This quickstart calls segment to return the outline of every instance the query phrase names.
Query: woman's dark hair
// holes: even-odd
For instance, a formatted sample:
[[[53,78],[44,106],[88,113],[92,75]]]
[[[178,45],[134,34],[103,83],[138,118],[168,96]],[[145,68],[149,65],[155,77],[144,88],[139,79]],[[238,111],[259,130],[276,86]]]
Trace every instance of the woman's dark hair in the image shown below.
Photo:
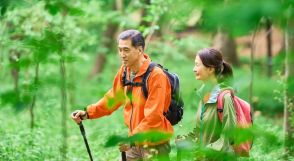
[[[136,47],[141,46],[142,46],[143,50],[144,50],[145,45],[145,41],[143,36],[142,33],[137,30],[128,30],[121,32],[118,37],[118,40],[126,40],[130,38],[132,43],[132,46]]]
[[[201,50],[197,52],[197,54],[205,67],[210,67],[215,69],[215,74],[217,79],[219,83],[227,82],[231,81],[230,80],[233,76],[233,71],[231,65],[224,61],[222,56],[221,52],[213,48],[205,48]]]

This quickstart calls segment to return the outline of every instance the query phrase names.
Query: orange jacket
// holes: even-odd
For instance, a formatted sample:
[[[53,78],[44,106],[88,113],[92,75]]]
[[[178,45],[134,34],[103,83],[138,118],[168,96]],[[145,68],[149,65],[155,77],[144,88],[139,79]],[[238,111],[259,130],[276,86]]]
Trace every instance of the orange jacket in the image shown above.
[[[122,82],[122,76],[124,69],[123,65],[119,70],[115,77],[112,88],[105,94],[103,98],[96,103],[88,106],[87,108],[87,112],[90,119],[98,118],[107,115],[109,115],[116,110],[122,105],[125,104],[124,113],[124,123],[128,126],[129,130],[129,136],[142,132],[154,131],[158,131],[171,134],[173,133],[173,127],[162,113],[167,111],[170,104],[171,98],[171,87],[169,81],[167,77],[161,69],[157,67],[151,72],[147,81],[148,93],[148,97],[146,100],[142,91],[142,87],[133,87],[132,94],[132,103],[126,95],[128,87],[123,87]],[[150,58],[145,53],[144,57],[147,59],[140,68],[133,80],[135,82],[142,82],[142,77],[151,62]],[[127,71],[127,78],[129,81],[129,68]]]

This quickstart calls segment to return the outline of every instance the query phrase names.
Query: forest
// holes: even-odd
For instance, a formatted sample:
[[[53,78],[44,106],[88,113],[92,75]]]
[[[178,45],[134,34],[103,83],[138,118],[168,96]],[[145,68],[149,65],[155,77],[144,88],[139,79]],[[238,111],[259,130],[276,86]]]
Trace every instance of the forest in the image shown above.
[[[129,29],[140,30],[145,38],[145,52],[151,57],[153,62],[161,64],[170,71],[179,74],[181,93],[185,104],[183,118],[181,122],[174,126],[174,134],[170,141],[171,147],[170,160],[186,160],[195,160],[201,156],[213,157],[219,160],[231,160],[231,156],[225,153],[211,151],[191,145],[184,145],[180,151],[174,140],[179,135],[183,135],[193,131],[199,101],[196,98],[196,91],[201,85],[201,81],[196,80],[193,70],[195,57],[200,49],[213,47],[221,51],[225,61],[232,64],[234,73],[233,85],[237,96],[250,103],[252,110],[253,126],[241,136],[254,135],[249,157],[238,157],[238,160],[294,160],[294,7],[294,0],[129,0],[0,0],[0,143],[0,161],[44,161],[67,160],[71,161],[90,160],[78,125],[71,118],[71,114],[74,110],[83,109],[88,105],[97,102],[112,87],[113,79],[122,64],[117,49],[117,36],[123,31]],[[128,138],[128,129],[124,123],[122,106],[110,116],[83,121],[87,139],[94,161],[120,160],[121,156],[118,145],[122,140],[127,141],[135,138]],[[158,135],[150,134],[142,137],[158,137]]]

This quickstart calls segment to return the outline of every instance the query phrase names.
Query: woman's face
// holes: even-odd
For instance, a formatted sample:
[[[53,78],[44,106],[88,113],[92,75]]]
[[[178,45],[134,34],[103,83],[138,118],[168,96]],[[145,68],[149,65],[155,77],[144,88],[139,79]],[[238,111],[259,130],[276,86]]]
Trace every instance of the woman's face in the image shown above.
[[[195,59],[195,65],[193,69],[193,70],[195,74],[196,79],[205,82],[211,78],[213,75],[214,77],[214,68],[212,68],[204,66],[199,56],[197,55]]]

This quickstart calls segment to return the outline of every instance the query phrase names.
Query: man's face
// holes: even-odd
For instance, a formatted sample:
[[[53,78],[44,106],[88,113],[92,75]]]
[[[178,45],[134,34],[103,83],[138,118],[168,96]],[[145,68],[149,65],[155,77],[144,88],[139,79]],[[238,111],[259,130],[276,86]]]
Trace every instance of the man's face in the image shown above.
[[[140,46],[136,48],[137,47],[132,46],[131,39],[126,39],[128,40],[119,40],[118,45],[118,49],[119,55],[122,61],[122,64],[127,67],[132,67],[138,63],[139,63],[140,54],[142,54],[142,47],[140,47]]]

